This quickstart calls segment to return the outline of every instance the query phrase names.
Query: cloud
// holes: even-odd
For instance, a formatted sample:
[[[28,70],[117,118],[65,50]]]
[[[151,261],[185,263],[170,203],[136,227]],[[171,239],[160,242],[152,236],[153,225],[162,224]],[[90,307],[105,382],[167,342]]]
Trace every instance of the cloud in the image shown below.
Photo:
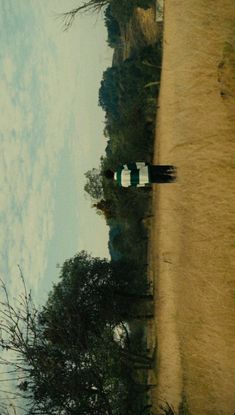
[[[88,234],[97,226],[94,212],[90,210],[90,205],[82,202],[83,173],[86,169],[88,157],[92,154],[100,154],[100,140],[92,142],[92,133],[98,134],[95,125],[97,120],[90,113],[90,93],[86,89],[85,82],[83,90],[79,86],[82,65],[88,70],[93,78],[94,67],[91,60],[87,66],[81,59],[82,33],[78,24],[67,35],[62,32],[60,25],[54,18],[54,12],[65,11],[68,7],[66,0],[50,0],[38,2],[34,0],[22,1],[8,0],[4,2],[0,20],[1,24],[0,97],[1,122],[0,127],[0,220],[1,224],[0,243],[0,274],[8,284],[9,290],[13,297],[23,292],[17,264],[21,266],[28,288],[32,288],[36,301],[41,302],[38,293],[43,291],[41,285],[45,286],[45,276],[49,260],[48,256],[50,241],[57,243],[54,239],[55,229],[55,218],[58,208],[55,204],[55,182],[59,186],[58,180],[59,164],[65,155],[65,149],[70,149],[74,156],[72,165],[74,180],[71,179],[77,200],[76,206],[80,213],[77,221],[72,228],[79,228],[80,235],[79,248],[93,251]],[[53,252],[52,261],[61,262],[61,258],[56,259],[56,247]],[[68,233],[72,226],[65,221],[65,228]],[[93,36],[95,45],[98,37]],[[80,128],[80,140],[77,139]],[[62,217],[57,215],[57,222]],[[84,118],[84,128],[81,126]],[[90,222],[90,212],[93,217]],[[72,239],[77,241],[77,235]]]
[[[3,57],[1,70],[0,87],[1,133],[0,151],[2,160],[0,175],[1,192],[0,196],[2,219],[2,228],[0,238],[0,249],[2,253],[7,246],[7,254],[4,258],[4,263],[1,267],[1,272],[10,283],[10,291],[14,293],[19,292],[21,284],[18,275],[17,263],[21,265],[30,287],[37,289],[47,265],[47,250],[48,242],[52,237],[54,229],[54,179],[57,172],[59,155],[64,147],[64,122],[62,116],[62,100],[59,112],[55,105],[56,97],[55,93],[57,84],[56,65],[51,56],[47,54],[42,34],[39,34],[39,42],[36,48],[27,44],[28,52],[26,72],[22,71],[20,54],[20,50],[16,49],[11,56],[8,49],[2,50]]]
[[[89,80],[94,79],[94,68],[88,52],[83,50],[86,62],[81,62],[82,33],[80,25],[76,25],[76,33],[72,30],[64,35],[57,20],[54,19],[54,12],[64,11],[68,6],[64,0],[40,2],[35,5],[35,1],[19,2],[15,6],[15,0],[8,0],[4,18],[0,16],[2,27],[0,75],[0,109],[1,113],[0,140],[0,184],[1,188],[0,199],[1,207],[0,218],[2,227],[0,237],[0,252],[6,252],[0,268],[1,273],[10,281],[11,291],[16,293],[20,288],[17,264],[21,265],[29,285],[37,290],[46,271],[48,260],[48,245],[54,236],[55,226],[55,184],[57,180],[60,160],[64,158],[64,147],[70,148],[73,152],[74,187],[77,199],[78,210],[82,212],[79,217],[79,226],[83,234],[87,233],[87,210],[91,209],[82,200],[84,173],[88,168],[93,167],[93,161],[99,157],[102,141],[95,137],[98,133],[96,129],[97,118],[90,114],[91,103],[98,98],[90,93],[97,81],[86,87],[83,75],[89,72]],[[89,235],[81,237],[81,249],[83,244],[89,249]],[[84,85],[79,87],[78,82],[82,80]],[[96,226],[96,221],[93,216],[92,223]],[[94,112],[95,104],[91,104]],[[78,129],[80,132],[78,141]]]
[[[3,61],[2,66],[3,71],[2,74],[7,82],[7,83],[11,83],[13,76],[15,72],[15,66],[13,61],[11,57],[12,56],[10,56],[6,54]]]

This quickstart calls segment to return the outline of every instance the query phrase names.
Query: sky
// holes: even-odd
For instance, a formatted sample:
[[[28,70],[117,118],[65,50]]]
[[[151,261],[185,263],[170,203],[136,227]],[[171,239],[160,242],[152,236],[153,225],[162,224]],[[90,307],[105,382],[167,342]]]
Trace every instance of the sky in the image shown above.
[[[77,18],[69,32],[63,32],[62,23],[57,14],[71,9],[79,4],[79,0],[0,0],[0,180],[0,253],[1,257],[0,266],[1,278],[7,283],[10,294],[14,295],[21,290],[18,265],[20,265],[28,287],[32,290],[36,303],[41,305],[45,300],[53,282],[57,283],[59,270],[57,266],[83,249],[95,256],[108,257],[108,229],[103,218],[97,215],[83,189],[85,183],[84,172],[99,165],[99,161],[107,143],[103,135],[104,121],[104,114],[98,105],[98,91],[103,71],[111,64],[112,52],[106,43],[106,31],[102,17],[84,15]]]

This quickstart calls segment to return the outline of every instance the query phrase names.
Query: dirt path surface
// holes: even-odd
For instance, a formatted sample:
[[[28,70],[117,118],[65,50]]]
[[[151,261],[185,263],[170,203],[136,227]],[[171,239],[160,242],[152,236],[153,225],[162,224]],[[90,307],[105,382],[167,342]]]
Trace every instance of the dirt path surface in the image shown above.
[[[178,183],[158,186],[154,190],[154,208],[155,216],[152,231],[152,268],[156,301],[155,331],[158,345],[158,351],[152,381],[157,381],[157,388],[153,390],[152,397],[155,414],[161,399],[168,401],[177,410],[182,397],[186,398],[190,415],[233,415],[235,411],[235,4],[234,0],[165,0],[164,48],[162,77],[156,137],[155,162],[176,165],[178,169]]]

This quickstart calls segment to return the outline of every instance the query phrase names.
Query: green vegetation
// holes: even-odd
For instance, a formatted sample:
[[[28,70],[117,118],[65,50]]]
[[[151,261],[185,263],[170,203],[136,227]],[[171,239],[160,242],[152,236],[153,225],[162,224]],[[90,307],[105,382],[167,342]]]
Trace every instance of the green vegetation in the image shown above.
[[[99,93],[99,103],[106,115],[104,132],[107,139],[106,155],[101,158],[100,172],[108,168],[115,169],[121,163],[141,160],[152,161],[157,101],[159,87],[161,64],[161,42],[134,52],[129,58],[117,65],[112,66],[104,72]],[[94,191],[90,191],[96,182],[102,180],[102,191],[93,206],[105,216],[106,221],[110,228],[109,239],[109,247],[112,263],[118,263],[121,259],[132,268],[138,270],[138,282],[142,281],[143,286],[147,287],[147,264],[148,232],[144,225],[144,218],[151,213],[151,188],[120,188],[112,182],[102,179],[102,175],[96,170],[97,178],[87,175],[86,189],[94,201]],[[150,413],[152,407],[148,403],[147,393],[148,389],[146,372],[134,374],[143,387],[142,391],[137,391],[130,381],[125,384],[125,393],[131,409],[132,413]],[[138,348],[140,355],[146,350],[145,327],[144,320],[139,325],[128,319],[129,336]],[[108,7],[106,17],[106,24],[108,28],[108,41],[110,45],[118,47],[120,40],[120,27],[117,19],[113,17],[111,7]],[[131,284],[135,285],[137,277],[132,274]],[[127,407],[122,407],[121,413],[129,413]],[[132,315],[136,317],[138,313],[136,308]],[[128,274],[125,273],[124,279],[128,281]],[[135,303],[128,302],[130,307]]]
[[[120,65],[109,68],[104,72],[99,93],[99,104],[106,113],[106,124],[105,133],[109,139],[106,151],[107,156],[112,166],[126,159],[136,160],[143,159],[150,161],[152,158],[155,121],[157,99],[159,87],[161,60],[161,46],[160,42],[153,46],[149,46],[134,54]]]
[[[105,133],[108,139],[106,154],[101,160],[101,171],[110,168],[115,169],[121,163],[144,160],[151,162],[152,158],[158,90],[160,77],[161,55],[161,44],[157,43],[134,54],[120,65],[109,68],[104,72],[99,94],[99,102],[106,113],[106,120]],[[112,182],[103,180],[103,191],[102,198],[105,217],[110,227],[110,244],[112,256],[116,252],[123,257],[127,256],[137,263],[142,270],[146,263],[147,245],[147,232],[143,224],[143,218],[151,213],[151,188],[136,189],[132,188],[119,188]],[[117,230],[113,233],[112,228]]]
[[[161,41],[153,45],[132,52],[129,58],[109,68],[104,72],[99,93],[99,103],[106,115],[104,132],[107,139],[106,155],[101,158],[100,173],[96,172],[102,180],[102,194],[93,205],[98,211],[102,212],[110,228],[109,239],[109,249],[111,257],[114,262],[122,259],[139,271],[139,278],[143,284],[147,284],[147,263],[148,233],[143,219],[151,213],[151,188],[120,188],[112,182],[102,179],[102,171],[108,168],[115,169],[118,164],[144,160],[152,162],[157,102],[160,79],[162,52]],[[106,11],[106,23],[108,30],[108,43],[113,47],[119,48],[120,42],[120,28],[124,21],[110,5]],[[140,409],[146,414],[150,413],[152,407],[148,404],[147,393],[147,377],[141,374],[141,383],[146,386],[145,392],[140,394],[132,393],[134,389],[130,386],[129,393],[130,400],[137,402],[139,398],[138,411],[135,406],[133,413],[140,413]],[[138,339],[139,328],[145,333],[145,324],[142,320],[140,326],[129,322],[129,335]],[[88,176],[86,191],[98,180]],[[141,354],[147,346],[138,340]],[[140,338],[146,339],[143,333]]]
[[[159,87],[161,60],[161,46],[160,42],[152,46],[147,47],[134,54],[120,65],[111,67],[104,72],[99,93],[99,103],[106,113],[105,135],[108,141],[105,157],[101,158],[100,172],[107,168],[115,169],[119,163],[144,160],[151,162],[153,153],[153,145],[158,91]],[[110,228],[110,253],[113,258],[119,257],[130,258],[143,270],[143,276],[146,276],[147,232],[143,223],[143,218],[151,213],[151,188],[138,189],[134,188],[120,188],[113,183],[102,179],[99,171],[94,169],[93,174],[86,172],[87,181],[85,189],[93,199],[97,188],[101,194],[96,197],[96,201],[93,205],[97,210],[103,213]],[[102,181],[102,191],[100,191],[101,179]]]
[[[105,25],[107,29],[108,37],[107,42],[109,46],[113,48],[119,44],[120,40],[121,33],[119,24],[117,19],[113,16],[111,6],[109,5],[106,9],[104,13],[104,17]]]
[[[43,309],[39,310],[34,306],[30,293],[25,289],[24,295],[19,297],[16,306],[10,303],[6,288],[4,286],[5,298],[0,311],[1,345],[4,351],[14,351],[17,358],[10,357],[13,376],[19,379],[17,396],[28,400],[26,413],[32,415],[54,414],[111,415],[141,413],[146,400],[146,393],[148,389],[146,382],[146,371],[151,367],[152,359],[147,353],[142,327],[134,322],[152,317],[151,305],[152,297],[139,269],[130,261],[121,260],[113,261],[92,257],[83,251],[65,262],[61,270],[59,283],[54,286]],[[136,330],[130,331],[130,324],[136,324]]]
[[[98,170],[94,168],[85,173],[85,176],[87,180],[86,184],[84,188],[84,189],[90,196],[95,201],[101,199],[103,196],[103,189],[102,180]]]

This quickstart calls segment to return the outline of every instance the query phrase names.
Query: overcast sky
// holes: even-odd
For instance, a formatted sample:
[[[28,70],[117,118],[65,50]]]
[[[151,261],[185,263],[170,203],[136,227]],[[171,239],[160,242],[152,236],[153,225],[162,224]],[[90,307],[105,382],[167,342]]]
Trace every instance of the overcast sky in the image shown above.
[[[61,20],[56,17],[57,13],[68,10],[78,4],[80,0],[0,0],[0,131],[0,184],[1,188],[0,199],[1,230],[0,235],[1,275],[8,284],[12,294],[19,290],[18,263],[21,267],[28,285],[32,289],[38,303],[43,302],[52,283],[57,281],[58,270],[56,266],[83,248],[96,256],[108,256],[107,242],[108,230],[103,219],[95,213],[88,198],[84,194],[84,173],[89,169],[98,165],[100,157],[104,152],[106,141],[103,136],[104,114],[98,106],[98,90],[103,71],[111,65],[112,51],[106,46],[106,31],[101,17],[84,16],[77,18],[71,30],[65,34],[62,30]]]

